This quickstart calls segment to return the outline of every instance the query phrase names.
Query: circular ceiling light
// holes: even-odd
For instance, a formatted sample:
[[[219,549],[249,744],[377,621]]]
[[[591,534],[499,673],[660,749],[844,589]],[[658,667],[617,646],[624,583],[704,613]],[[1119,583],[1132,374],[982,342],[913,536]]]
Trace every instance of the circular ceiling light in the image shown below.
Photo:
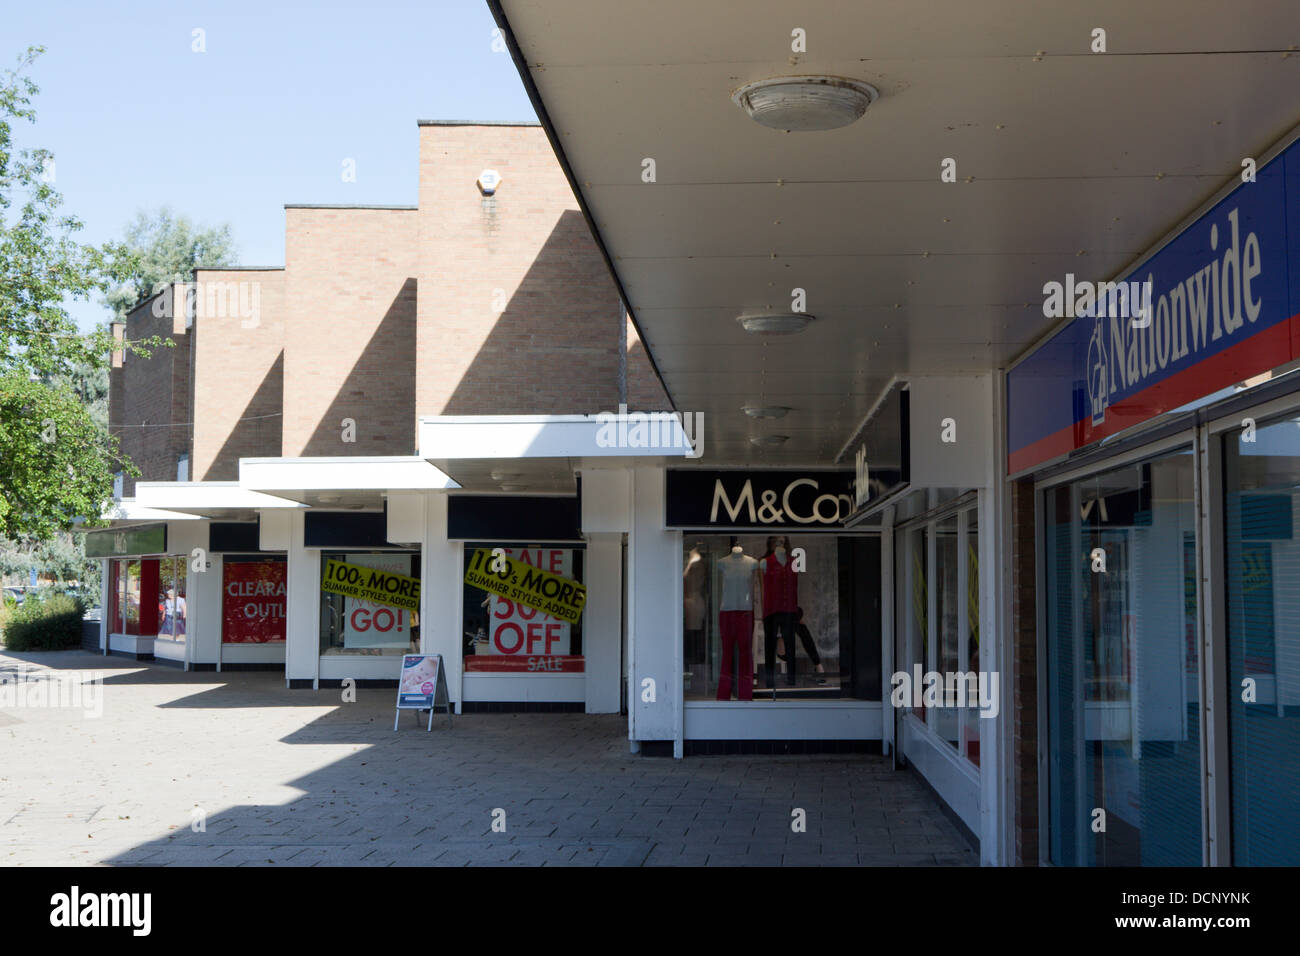
[[[743,412],[748,416],[753,418],[770,419],[776,419],[784,417],[792,408],[785,406],[773,405],[775,406],[747,406],[743,408]]]
[[[783,435],[768,435],[750,438],[751,443],[760,446],[773,446],[780,445],[789,440],[789,436]]]
[[[333,504],[340,501],[340,495],[336,494],[318,494],[318,500],[323,504]]]
[[[747,332],[758,334],[791,334],[803,331],[815,317],[804,313],[780,313],[776,314],[738,315],[737,320]]]
[[[762,79],[745,85],[732,92],[732,100],[759,124],[773,129],[789,131],[810,131],[840,128],[855,122],[880,95],[876,88],[862,81],[832,76],[790,76]]]
[[[499,471],[492,471],[489,476],[495,481],[512,481],[521,477],[521,473],[517,472]]]

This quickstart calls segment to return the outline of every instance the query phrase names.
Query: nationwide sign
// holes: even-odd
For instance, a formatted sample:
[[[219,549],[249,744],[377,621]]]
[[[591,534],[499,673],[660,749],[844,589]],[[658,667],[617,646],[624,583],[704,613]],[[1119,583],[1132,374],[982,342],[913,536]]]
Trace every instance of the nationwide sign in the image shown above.
[[[1300,143],[1291,145],[1166,245],[1116,281],[1147,283],[1149,300],[1136,317],[1097,304],[1090,293],[1074,306],[1075,319],[1007,374],[1009,473],[1017,474],[1300,356],[1300,275],[1288,275],[1288,248],[1292,240],[1300,244],[1300,202],[1286,196],[1288,178],[1293,191],[1300,183]]]
[[[321,591],[343,595],[351,598],[418,611],[420,600],[420,583],[417,579],[385,570],[371,568],[330,559],[326,561],[322,576]]]
[[[854,511],[854,471],[721,471],[686,469],[668,469],[666,477],[665,526],[672,528],[745,528],[815,530],[842,529],[846,517]]]

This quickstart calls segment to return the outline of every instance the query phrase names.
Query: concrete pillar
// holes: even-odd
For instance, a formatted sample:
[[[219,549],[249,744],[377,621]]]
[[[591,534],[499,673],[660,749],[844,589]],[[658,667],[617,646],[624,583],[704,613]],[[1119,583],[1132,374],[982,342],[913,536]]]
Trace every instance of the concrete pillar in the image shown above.
[[[288,513],[286,620],[285,675],[287,684],[297,681],[312,681],[315,687],[319,657],[320,571],[320,552],[304,548],[304,512],[296,510]]]
[[[680,534],[664,529],[665,482],[663,468],[641,467],[633,470],[632,504],[628,554],[629,703],[631,740],[638,741],[673,741],[675,756],[682,755],[683,701],[682,626],[682,560]]]
[[[457,713],[461,712],[462,690],[463,572],[461,543],[447,539],[447,495],[439,492],[426,495],[424,511],[424,531],[422,548],[420,629],[421,649],[424,654],[441,654],[446,672],[449,692]]]
[[[622,535],[617,533],[585,534],[587,542],[584,569],[587,598],[583,613],[582,628],[585,668],[586,714],[617,713],[620,705],[622,634]]]

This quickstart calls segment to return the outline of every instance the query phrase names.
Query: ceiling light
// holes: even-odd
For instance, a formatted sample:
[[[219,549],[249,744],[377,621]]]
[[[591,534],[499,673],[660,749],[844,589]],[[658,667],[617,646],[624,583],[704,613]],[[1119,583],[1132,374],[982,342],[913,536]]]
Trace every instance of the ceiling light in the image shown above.
[[[509,481],[520,478],[522,476],[520,472],[497,471],[492,471],[489,476],[496,481]]]
[[[747,332],[759,334],[790,334],[803,331],[815,317],[804,313],[783,313],[775,314],[741,315],[736,319]]]
[[[337,494],[321,494],[317,496],[319,501],[324,504],[331,504],[336,503],[340,500],[340,496]]]
[[[783,435],[769,435],[765,436],[754,437],[750,439],[751,443],[760,446],[771,446],[780,445],[789,440],[789,436]]]
[[[757,407],[753,406],[747,406],[743,408],[743,412],[748,416],[753,418],[772,419],[783,418],[792,408],[785,406],[774,405]]]
[[[527,486],[523,484],[502,483],[500,487],[502,491],[509,492],[516,492],[525,490]]]
[[[789,131],[812,131],[844,127],[859,119],[879,96],[879,91],[867,83],[842,77],[828,76],[789,76],[764,79],[744,85],[732,93],[732,100],[759,124],[773,129]]]

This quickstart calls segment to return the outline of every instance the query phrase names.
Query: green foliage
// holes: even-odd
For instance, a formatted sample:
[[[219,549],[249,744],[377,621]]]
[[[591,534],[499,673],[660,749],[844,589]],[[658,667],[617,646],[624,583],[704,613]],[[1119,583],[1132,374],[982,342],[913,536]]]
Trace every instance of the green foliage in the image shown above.
[[[219,268],[235,264],[235,252],[230,227],[226,224],[213,228],[197,228],[184,216],[174,216],[169,208],[163,207],[153,214],[140,211],[126,230],[125,245],[135,256],[135,268],[125,283],[109,291],[104,300],[120,322],[130,310],[169,283],[188,281],[196,268]]]
[[[10,610],[3,634],[6,649],[13,651],[56,650],[80,646],[82,624],[85,608],[80,600],[70,595],[31,593],[17,609]]]
[[[117,450],[117,442],[95,424],[87,409],[73,393],[14,374],[0,375],[0,537],[16,537],[23,533],[41,540],[70,527],[77,516],[98,517],[111,494],[116,469],[132,470]]]
[[[42,539],[69,527],[79,515],[94,523],[111,494],[115,470],[138,473],[119,456],[116,443],[82,399],[88,390],[94,390],[114,345],[108,325],[83,336],[63,305],[68,299],[83,299],[117,286],[139,271],[137,257],[121,242],[98,248],[77,243],[75,235],[83,226],[77,218],[58,214],[63,201],[51,183],[52,156],[47,150],[14,148],[14,123],[36,120],[32,100],[39,89],[25,73],[43,49],[35,46],[19,59],[17,68],[0,76],[0,538],[27,534]],[[118,344],[119,349],[147,356],[160,338]]]
[[[99,559],[89,559],[85,557],[83,536],[66,533],[59,533],[42,541],[26,534],[14,540],[0,538],[0,578],[15,577],[26,583],[33,569],[41,576],[52,575],[59,585],[76,582],[88,595],[99,595],[101,576],[101,564]],[[97,598],[91,603],[98,604]]]

